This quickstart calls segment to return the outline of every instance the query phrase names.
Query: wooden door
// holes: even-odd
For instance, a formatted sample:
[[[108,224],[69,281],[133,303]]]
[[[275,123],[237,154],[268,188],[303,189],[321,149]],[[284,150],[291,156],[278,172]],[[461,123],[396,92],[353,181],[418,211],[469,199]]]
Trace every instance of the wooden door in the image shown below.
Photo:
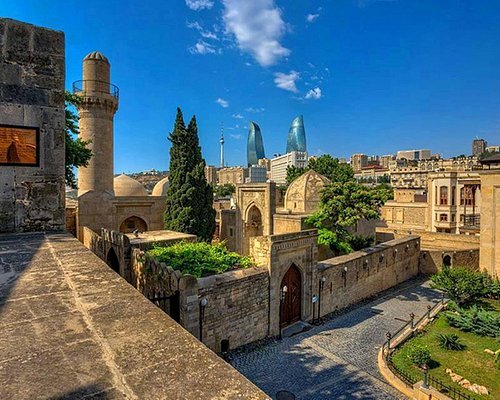
[[[280,326],[283,327],[289,325],[300,320],[301,318],[301,275],[299,269],[293,263],[286,273],[282,281],[280,289],[280,293],[282,296]],[[286,292],[284,291],[286,286]]]

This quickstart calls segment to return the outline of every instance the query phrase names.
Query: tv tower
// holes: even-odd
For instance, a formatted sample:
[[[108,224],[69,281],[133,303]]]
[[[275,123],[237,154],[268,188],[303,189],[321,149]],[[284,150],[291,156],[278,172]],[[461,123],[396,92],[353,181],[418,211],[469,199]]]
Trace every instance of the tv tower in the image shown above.
[[[223,168],[224,168],[224,138],[223,131],[224,133],[223,124],[221,124],[221,128],[220,145],[220,167]]]

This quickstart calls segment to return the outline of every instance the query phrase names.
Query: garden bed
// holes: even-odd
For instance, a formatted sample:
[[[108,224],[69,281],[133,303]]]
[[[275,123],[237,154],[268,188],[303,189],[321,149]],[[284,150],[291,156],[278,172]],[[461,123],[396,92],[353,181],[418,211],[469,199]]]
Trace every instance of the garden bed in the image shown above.
[[[418,381],[422,379],[422,371],[412,363],[408,356],[411,348],[417,345],[425,346],[430,350],[431,358],[429,365],[429,374],[449,386],[453,387],[474,398],[483,399],[500,399],[500,370],[496,368],[494,356],[485,352],[485,348],[495,351],[500,348],[500,343],[497,338],[479,335],[471,332],[464,332],[448,324],[445,314],[441,313],[435,321],[427,326],[423,332],[403,344],[392,356],[392,361],[396,368]],[[450,369],[457,374],[473,383],[484,386],[489,390],[490,395],[478,395],[464,388],[457,383],[453,382],[446,369]],[[441,347],[438,340],[440,334],[448,335],[453,334],[457,335],[461,343],[466,347],[462,350],[449,350]],[[500,300],[488,300],[487,304],[490,308],[500,313]]]
[[[240,268],[246,268],[253,265],[251,258],[229,251],[223,243],[210,244],[205,242],[198,242],[194,243],[188,242],[182,242],[166,247],[155,247],[146,253],[175,270],[179,270],[184,274],[189,274],[198,278],[211,275],[223,273],[230,270]]]

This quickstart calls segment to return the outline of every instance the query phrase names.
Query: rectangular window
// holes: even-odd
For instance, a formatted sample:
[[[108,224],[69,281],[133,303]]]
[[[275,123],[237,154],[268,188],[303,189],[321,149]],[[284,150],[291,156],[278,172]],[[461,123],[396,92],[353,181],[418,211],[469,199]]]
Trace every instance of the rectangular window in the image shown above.
[[[442,186],[440,187],[439,196],[439,204],[442,205],[447,205],[448,203],[448,189],[446,186]]]
[[[439,221],[444,222],[448,221],[448,217],[447,214],[440,214],[439,217]]]
[[[455,205],[456,197],[456,187],[454,186],[452,187],[451,200],[451,205],[453,206]]]

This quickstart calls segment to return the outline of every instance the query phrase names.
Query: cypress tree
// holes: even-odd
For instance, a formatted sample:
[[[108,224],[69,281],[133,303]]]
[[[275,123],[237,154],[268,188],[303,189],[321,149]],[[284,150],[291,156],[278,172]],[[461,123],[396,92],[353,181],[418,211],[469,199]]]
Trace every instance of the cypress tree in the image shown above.
[[[215,211],[212,206],[213,200],[213,192],[205,177],[205,162],[202,156],[198,135],[198,130],[195,116],[194,115],[186,129],[184,122],[182,112],[178,107],[173,131],[168,138],[172,144],[170,151],[170,164],[169,187],[167,191],[166,208],[164,222],[165,229],[194,234],[201,240],[210,241],[215,230]]]

